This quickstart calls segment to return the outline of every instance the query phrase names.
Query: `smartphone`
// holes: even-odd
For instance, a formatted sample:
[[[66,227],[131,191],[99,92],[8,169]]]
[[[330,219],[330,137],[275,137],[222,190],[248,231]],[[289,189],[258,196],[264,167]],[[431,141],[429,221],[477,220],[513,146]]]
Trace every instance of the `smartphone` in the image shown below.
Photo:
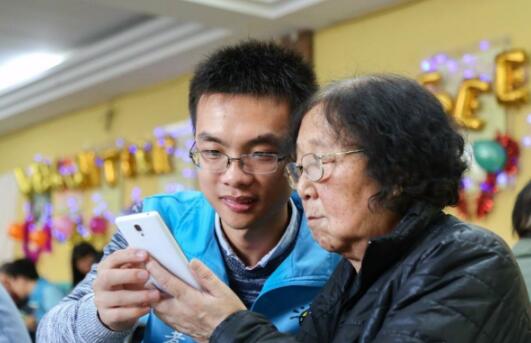
[[[185,255],[158,212],[154,211],[150,211],[131,215],[116,217],[115,223],[128,243],[130,247],[142,249],[146,251],[171,273],[189,285],[197,289],[201,289],[188,266],[188,261]],[[158,289],[167,293],[151,276],[149,281]]]

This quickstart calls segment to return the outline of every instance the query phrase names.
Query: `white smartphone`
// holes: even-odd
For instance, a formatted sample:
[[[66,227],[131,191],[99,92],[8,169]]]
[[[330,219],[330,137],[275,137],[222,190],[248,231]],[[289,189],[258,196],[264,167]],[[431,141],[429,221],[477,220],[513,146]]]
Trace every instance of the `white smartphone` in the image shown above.
[[[115,223],[127,241],[130,247],[144,249],[163,266],[170,272],[191,286],[197,289],[201,289],[188,266],[188,260],[158,212],[154,211],[150,211],[141,213],[117,217]],[[159,289],[167,293],[156,281],[154,278],[150,277],[150,282]]]

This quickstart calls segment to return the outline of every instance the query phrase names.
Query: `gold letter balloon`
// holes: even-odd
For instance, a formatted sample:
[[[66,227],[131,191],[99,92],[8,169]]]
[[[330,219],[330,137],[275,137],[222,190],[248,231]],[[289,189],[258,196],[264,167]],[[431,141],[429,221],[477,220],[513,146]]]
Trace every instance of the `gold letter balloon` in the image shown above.
[[[85,189],[101,186],[102,177],[106,184],[113,187],[118,183],[118,177],[132,178],[138,175],[166,174],[172,172],[174,168],[173,153],[176,147],[176,140],[170,136],[157,139],[155,144],[146,141],[143,146],[129,145],[119,150],[115,148],[109,148],[98,154],[93,151],[85,151],[78,154],[75,159],[66,158],[57,160],[53,163],[45,162],[35,162],[30,164],[28,168],[14,168],[14,175],[18,186],[21,193],[29,197],[35,194],[40,194],[52,191],[58,191],[66,189]]]
[[[501,53],[496,56],[495,65],[495,70],[496,74],[495,79],[495,90],[498,101],[505,104],[512,104],[526,102],[528,97],[528,89],[524,86],[526,78],[525,71],[525,66],[528,60],[527,55],[522,49],[515,49]]]

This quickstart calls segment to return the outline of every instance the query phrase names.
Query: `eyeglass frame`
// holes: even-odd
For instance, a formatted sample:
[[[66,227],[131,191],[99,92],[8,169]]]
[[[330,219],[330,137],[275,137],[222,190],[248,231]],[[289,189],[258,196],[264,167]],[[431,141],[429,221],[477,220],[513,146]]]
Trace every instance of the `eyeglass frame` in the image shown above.
[[[323,178],[324,174],[324,164],[331,163],[336,159],[328,161],[323,161],[323,159],[345,155],[357,153],[363,153],[365,149],[355,149],[353,150],[335,152],[322,154],[308,153],[304,154],[301,158],[301,164],[297,164],[296,162],[291,162],[287,164],[285,168],[288,175],[290,184],[292,188],[296,188],[297,185],[302,175],[305,174],[308,179],[313,182],[319,182]],[[307,173],[304,173],[304,169],[302,165],[302,162],[305,156],[308,156],[312,154],[319,163],[320,173],[318,178],[314,179],[310,178]],[[290,166],[297,170],[300,175],[299,175],[296,183],[294,180],[292,169]]]
[[[240,154],[239,157],[232,157],[225,153],[221,151],[218,153],[226,157],[227,162],[223,170],[213,170],[206,168],[204,169],[211,172],[218,173],[223,173],[227,171],[230,167],[232,161],[239,161],[239,165],[243,172],[247,174],[254,175],[265,175],[272,174],[278,171],[279,162],[280,162],[288,158],[289,155],[281,155],[277,153],[260,153],[262,156],[267,155],[267,156],[276,157],[275,167],[272,171],[264,172],[251,172],[245,169],[246,164],[244,161],[246,157],[251,157],[257,153],[244,154]],[[199,161],[199,157],[202,152],[208,151],[208,149],[202,150],[197,149],[196,141],[194,142],[189,151],[189,156],[195,166],[200,169],[202,168]]]

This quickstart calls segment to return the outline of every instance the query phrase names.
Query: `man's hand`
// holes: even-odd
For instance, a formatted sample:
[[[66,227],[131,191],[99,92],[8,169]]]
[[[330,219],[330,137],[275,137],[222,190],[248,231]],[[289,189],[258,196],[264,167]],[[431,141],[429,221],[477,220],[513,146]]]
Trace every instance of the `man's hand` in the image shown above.
[[[178,331],[186,334],[201,342],[207,342],[215,329],[223,320],[233,313],[247,308],[232,290],[221,281],[203,264],[199,260],[194,260],[189,264],[196,279],[202,288],[201,292],[193,288],[171,274],[152,258],[146,265],[148,271],[167,292],[174,297],[163,299],[157,304],[153,306],[158,317]]]
[[[116,251],[103,260],[98,266],[97,275],[93,285],[94,295],[94,301],[96,305],[101,322],[110,329],[116,331],[131,329],[139,318],[149,312],[151,304],[159,301],[161,293],[157,290],[144,288],[150,274],[145,270],[145,263],[148,259],[148,254],[144,251],[130,248],[122,250]]]

